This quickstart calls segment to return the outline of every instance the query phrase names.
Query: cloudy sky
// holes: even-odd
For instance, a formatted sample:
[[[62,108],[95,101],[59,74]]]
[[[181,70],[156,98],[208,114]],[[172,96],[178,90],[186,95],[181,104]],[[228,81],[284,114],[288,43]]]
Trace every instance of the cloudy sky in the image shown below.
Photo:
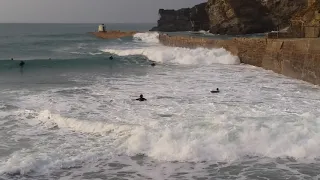
[[[157,13],[159,8],[169,9],[174,9],[186,7],[191,7],[196,4],[204,2],[206,0],[0,0],[0,23],[16,22],[39,23],[43,22],[54,23],[98,23],[102,22],[109,23],[120,22],[118,23],[138,22],[142,23],[147,22],[155,23],[158,18],[158,14]]]

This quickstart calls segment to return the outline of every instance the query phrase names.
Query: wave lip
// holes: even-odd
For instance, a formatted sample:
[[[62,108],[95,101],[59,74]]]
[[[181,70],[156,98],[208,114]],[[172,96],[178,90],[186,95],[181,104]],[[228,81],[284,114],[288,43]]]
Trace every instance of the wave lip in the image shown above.
[[[140,41],[148,43],[159,43],[159,33],[155,32],[148,32],[144,33],[136,33],[133,37],[134,40],[136,41]]]
[[[52,113],[48,110],[45,110],[40,112],[38,116],[38,120],[42,122],[43,124],[49,128],[53,128],[55,127],[72,129],[74,131],[86,133],[94,133],[101,134],[113,132],[117,132],[119,133],[130,130],[133,126],[125,125],[109,124],[102,122],[94,122],[85,120],[81,120],[74,118],[70,118],[62,117],[61,115]]]
[[[176,47],[156,46],[141,48],[129,49],[106,49],[102,51],[116,54],[120,56],[138,55],[142,55],[153,61],[164,63],[170,63],[188,65],[196,65],[201,64],[199,65],[222,64],[231,64],[233,65],[240,64],[240,59],[236,56],[234,56],[229,52],[222,48],[218,49],[213,49],[199,48],[193,49]]]

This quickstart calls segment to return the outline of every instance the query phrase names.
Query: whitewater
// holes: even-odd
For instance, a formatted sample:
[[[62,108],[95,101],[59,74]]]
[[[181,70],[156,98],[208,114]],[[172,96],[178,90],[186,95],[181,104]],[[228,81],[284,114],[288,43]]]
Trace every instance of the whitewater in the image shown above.
[[[7,37],[0,36],[0,46],[13,46],[4,50],[0,57],[0,179],[153,179],[157,180],[192,179],[318,179],[320,164],[320,112],[318,108],[320,101],[319,87],[305,82],[289,78],[257,67],[241,64],[239,58],[222,49],[211,49],[199,48],[193,49],[162,46],[157,39],[158,33],[140,33],[131,38],[126,38],[111,40],[101,40],[86,34],[91,25],[74,26],[66,25],[55,25],[56,30],[49,33],[41,31],[36,34],[26,32],[22,37],[24,42],[16,41],[9,31]],[[141,93],[147,98],[146,102],[134,101]],[[18,66],[19,60],[25,60],[26,64],[22,72]],[[28,52],[13,50],[23,46],[30,48]],[[209,91],[220,88],[220,93],[212,95]],[[14,52],[16,61],[8,60]],[[149,66],[153,62],[157,63],[155,67]],[[115,57],[110,61],[109,56]]]

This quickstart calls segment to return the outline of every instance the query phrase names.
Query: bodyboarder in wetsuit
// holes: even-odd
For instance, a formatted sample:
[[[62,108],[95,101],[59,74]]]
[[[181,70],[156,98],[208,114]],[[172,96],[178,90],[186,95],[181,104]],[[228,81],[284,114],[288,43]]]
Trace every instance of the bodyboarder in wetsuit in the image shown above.
[[[144,98],[142,94],[141,94],[139,98],[135,100],[140,101],[146,101],[148,100]]]

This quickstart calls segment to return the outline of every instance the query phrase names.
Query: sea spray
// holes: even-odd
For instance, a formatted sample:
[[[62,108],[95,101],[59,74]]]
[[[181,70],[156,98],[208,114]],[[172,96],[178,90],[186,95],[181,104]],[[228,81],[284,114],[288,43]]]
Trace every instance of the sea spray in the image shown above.
[[[189,65],[200,65],[221,64],[229,64],[233,65],[240,64],[240,61],[238,57],[233,55],[229,52],[221,48],[219,49],[210,49],[200,48],[192,49],[175,47],[156,46],[152,47],[141,48],[131,49],[105,49],[104,51],[122,56],[137,55],[142,55],[153,61],[163,63]]]
[[[187,65],[199,65],[222,64],[230,64],[232,65],[236,64],[240,64],[240,61],[238,57],[233,55],[229,52],[222,48],[216,49],[198,48],[194,49],[175,47],[171,47],[163,46],[159,44],[158,33],[151,33],[139,33],[133,36],[136,41],[141,41],[148,44],[148,46],[132,48],[123,48],[117,47],[102,49],[102,51],[119,55],[119,56],[140,55],[145,56],[149,59],[161,63],[169,63]]]
[[[154,32],[148,32],[144,33],[138,33],[133,36],[134,40],[139,42],[140,40],[140,42],[153,43],[159,43],[159,38],[158,40],[159,34],[160,33]]]

